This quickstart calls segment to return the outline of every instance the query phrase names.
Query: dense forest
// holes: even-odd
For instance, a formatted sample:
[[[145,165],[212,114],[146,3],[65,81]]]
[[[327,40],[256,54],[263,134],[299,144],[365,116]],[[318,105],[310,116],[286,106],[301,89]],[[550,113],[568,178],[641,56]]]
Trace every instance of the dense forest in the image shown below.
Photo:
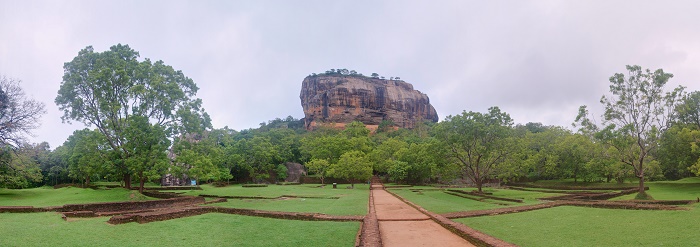
[[[165,175],[186,176],[200,183],[217,182],[270,183],[283,180],[287,173],[284,163],[295,162],[306,166],[310,176],[341,179],[354,183],[365,182],[375,173],[398,183],[422,184],[431,183],[471,183],[480,189],[485,183],[558,179],[572,179],[576,182],[610,182],[639,181],[640,187],[648,180],[670,180],[697,175],[700,170],[700,92],[685,93],[682,87],[666,91],[665,86],[672,75],[661,70],[652,71],[629,65],[625,74],[615,74],[610,79],[610,92],[601,99],[605,112],[600,123],[595,122],[585,106],[581,107],[572,128],[535,123],[515,124],[508,113],[495,106],[484,112],[466,111],[437,123],[425,122],[412,129],[394,129],[391,122],[383,122],[374,133],[359,122],[351,122],[341,129],[330,123],[311,131],[304,129],[303,121],[290,116],[261,123],[258,128],[237,131],[227,128],[213,128],[207,114],[195,96],[198,88],[192,80],[162,62],[138,61],[139,53],[124,45],[117,45],[104,52],[94,52],[91,47],[84,48],[74,60],[64,65],[65,74],[55,102],[64,113],[63,120],[81,122],[92,127],[76,131],[61,145],[52,149],[47,143],[10,142],[18,130],[3,131],[3,150],[0,156],[0,187],[20,188],[67,183],[89,184],[96,181],[120,181],[129,188],[133,180],[140,182],[158,181]],[[14,112],[12,97],[5,86],[0,92],[1,111],[0,122],[7,123]],[[15,85],[9,80],[3,78],[3,85]],[[17,101],[35,102],[20,97]],[[42,115],[43,108],[32,115]]]

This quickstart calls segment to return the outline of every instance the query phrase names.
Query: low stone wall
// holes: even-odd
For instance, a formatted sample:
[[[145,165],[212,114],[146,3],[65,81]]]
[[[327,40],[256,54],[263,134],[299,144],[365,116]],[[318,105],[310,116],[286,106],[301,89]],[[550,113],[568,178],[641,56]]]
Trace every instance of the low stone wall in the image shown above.
[[[131,222],[146,223],[157,221],[161,221],[210,213],[220,213],[272,218],[292,220],[323,221],[362,221],[364,216],[338,216],[310,213],[283,212],[247,209],[216,207],[185,207],[172,209],[138,213],[119,215],[113,217],[107,222],[111,224],[122,224]]]
[[[50,211],[45,208],[36,208],[32,206],[0,206],[0,213],[30,213],[41,212],[45,212]]]
[[[606,200],[625,195],[633,194],[638,192],[637,188],[629,189],[615,192],[595,193],[572,194],[542,198],[540,199],[549,200]],[[645,187],[645,190],[649,190],[649,187]]]
[[[382,246],[381,237],[379,227],[379,223],[376,215],[376,211],[374,206],[374,202],[373,193],[370,191],[368,207],[368,214],[364,219],[360,231],[361,231],[360,236],[359,243],[356,243],[357,246],[370,247],[378,247]]]
[[[541,188],[545,189],[564,190],[620,190],[637,189],[637,187],[635,186],[624,186],[613,187],[615,186],[607,187],[597,187],[575,186],[554,186],[538,185],[523,183],[509,183],[506,185],[511,186],[521,187],[528,188]]]
[[[312,196],[305,196],[287,195],[283,195],[276,197],[251,196],[223,196],[217,195],[203,194],[198,195],[201,197],[216,198],[238,199],[253,199],[268,200],[284,198],[296,198],[317,199],[340,199],[340,197],[334,197]]]
[[[562,206],[574,206],[600,208],[611,209],[621,209],[644,210],[689,210],[686,208],[661,204],[650,204],[638,203],[634,201],[611,201],[599,200],[589,201],[579,200],[563,201],[564,200],[539,204],[515,207],[500,208],[494,209],[446,213],[441,215],[449,219],[462,218],[497,215],[523,212]]]
[[[112,202],[102,203],[80,204],[71,204],[65,205],[58,210],[60,212],[83,211],[104,212],[129,211],[157,208],[168,208],[172,207],[194,205],[204,203],[205,199],[202,197],[187,196],[185,197],[180,197],[167,199],[147,201],[127,202]]]
[[[473,196],[479,197],[496,200],[521,203],[524,201],[520,199],[515,199],[498,197],[484,194],[482,194],[475,192],[469,192],[461,190],[458,190],[448,189],[448,191],[456,193],[465,194]]]

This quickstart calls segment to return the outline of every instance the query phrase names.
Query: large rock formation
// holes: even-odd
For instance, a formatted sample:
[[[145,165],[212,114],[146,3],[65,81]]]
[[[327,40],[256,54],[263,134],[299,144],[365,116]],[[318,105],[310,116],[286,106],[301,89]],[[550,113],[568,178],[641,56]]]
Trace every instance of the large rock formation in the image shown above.
[[[304,120],[307,129],[312,129],[320,123],[337,123],[341,125],[354,121],[359,121],[370,127],[375,127],[385,120],[391,120],[395,126],[403,128],[413,128],[418,121],[430,120],[434,122],[438,122],[438,116],[427,95],[413,89],[412,84],[398,80],[389,80],[359,76],[352,76],[333,74],[331,75],[316,75],[306,77],[303,82],[300,97],[305,116]]]

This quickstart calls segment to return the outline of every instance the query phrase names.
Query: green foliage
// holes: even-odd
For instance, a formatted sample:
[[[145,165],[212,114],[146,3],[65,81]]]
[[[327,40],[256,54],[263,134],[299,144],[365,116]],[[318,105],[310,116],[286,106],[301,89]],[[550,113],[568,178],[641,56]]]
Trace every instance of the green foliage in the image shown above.
[[[473,182],[480,192],[483,183],[489,179],[494,178],[497,173],[513,150],[511,146],[513,142],[508,140],[512,133],[512,120],[508,114],[500,111],[499,107],[490,107],[488,113],[468,112],[464,112],[460,115],[446,117],[445,121],[438,124],[434,129],[436,137],[448,151],[448,155],[451,160],[461,166],[463,174]]]
[[[38,164],[24,153],[20,151],[16,152],[8,147],[10,146],[6,146],[0,150],[0,188],[26,188],[42,180],[42,175]]]
[[[354,188],[354,184],[360,181],[365,181],[369,180],[372,175],[372,167],[371,163],[364,153],[360,151],[351,151],[343,154],[340,158],[337,163],[332,165],[330,176],[341,179],[345,179],[351,182],[353,188]]]
[[[310,173],[312,173],[318,175],[321,181],[322,186],[324,184],[324,180],[328,173],[331,167],[331,165],[327,160],[323,159],[312,159],[312,160],[306,163],[305,165]]]
[[[161,176],[167,172],[170,167],[170,161],[167,156],[166,152],[170,143],[162,126],[154,125],[150,124],[145,117],[137,116],[132,116],[129,120],[128,130],[125,136],[130,142],[123,146],[132,154],[124,161],[130,173],[135,175],[139,182],[139,190],[143,192],[145,182],[147,181],[160,179]]]
[[[403,181],[408,177],[408,173],[410,168],[409,164],[406,162],[401,161],[397,160],[393,160],[389,162],[389,167],[387,172],[391,180],[397,182],[397,183]]]
[[[198,89],[195,83],[181,72],[176,70],[160,61],[154,63],[149,59],[138,61],[139,53],[126,45],[118,44],[103,52],[95,52],[91,46],[81,50],[73,60],[64,64],[64,76],[55,102],[63,114],[62,119],[67,122],[74,121],[81,122],[89,126],[94,125],[105,139],[114,156],[113,169],[123,175],[125,184],[129,187],[131,174],[125,161],[133,156],[133,150],[126,146],[134,143],[128,131],[132,117],[142,117],[165,131],[167,136],[189,133],[200,133],[205,129],[211,127],[209,117],[201,108],[202,100],[193,98]]]
[[[90,184],[91,178],[98,177],[107,173],[110,151],[105,148],[107,142],[99,132],[86,129],[73,131],[73,133],[63,145],[66,151],[65,156],[68,166],[68,172],[70,177],[81,180],[87,185]]]
[[[660,134],[669,127],[676,101],[682,96],[683,87],[679,87],[670,92],[664,92],[665,85],[673,75],[660,69],[653,72],[648,69],[644,70],[639,66],[631,66],[627,65],[628,77],[621,73],[617,73],[610,78],[610,88],[611,96],[603,96],[601,102],[605,108],[604,118],[607,125],[598,136],[617,150],[617,158],[634,169],[634,173],[639,179],[639,191],[644,192],[645,167],[653,158],[651,152],[657,148]]]
[[[675,109],[678,115],[678,122],[683,124],[690,125],[694,126],[693,129],[700,129],[700,91],[694,91],[684,96],[681,102]]]
[[[385,140],[370,152],[368,156],[373,165],[374,171],[378,173],[386,173],[389,169],[395,162],[399,158],[396,156],[396,152],[403,148],[407,148],[409,144],[396,138],[390,138]]]
[[[282,164],[278,164],[275,170],[277,177],[278,180],[283,181],[287,178],[287,174],[288,170],[286,166]]]

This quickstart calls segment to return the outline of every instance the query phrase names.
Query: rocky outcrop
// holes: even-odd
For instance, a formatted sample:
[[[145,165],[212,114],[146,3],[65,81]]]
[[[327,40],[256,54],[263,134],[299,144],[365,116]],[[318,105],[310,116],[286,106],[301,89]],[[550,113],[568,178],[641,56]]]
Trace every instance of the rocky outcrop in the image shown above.
[[[399,80],[389,80],[359,76],[335,75],[316,75],[306,77],[303,82],[300,97],[305,116],[304,121],[307,129],[312,129],[320,123],[338,123],[342,125],[354,121],[359,121],[370,127],[379,125],[384,119],[393,122],[395,127],[406,128],[413,128],[417,122],[426,120],[437,122],[438,116],[427,95],[413,89],[412,84]]]
[[[284,182],[293,182],[298,183],[301,177],[307,175],[307,174],[304,168],[301,164],[292,162],[287,162],[283,165],[285,165],[287,169],[287,177]]]

